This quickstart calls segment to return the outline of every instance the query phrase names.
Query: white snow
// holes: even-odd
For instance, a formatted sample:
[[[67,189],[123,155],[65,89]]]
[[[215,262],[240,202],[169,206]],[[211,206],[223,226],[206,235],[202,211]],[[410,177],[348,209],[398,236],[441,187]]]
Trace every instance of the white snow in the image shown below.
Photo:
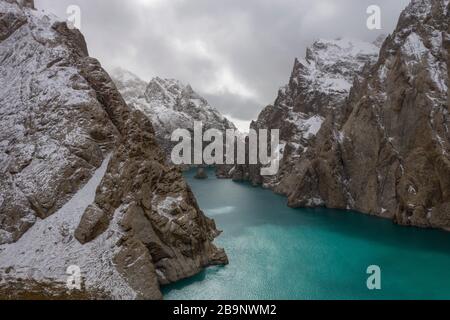
[[[323,206],[325,203],[322,199],[318,198],[310,198],[312,199],[308,199],[307,204],[307,206],[312,207],[316,207]]]
[[[339,94],[344,97],[351,89],[356,72],[360,71],[367,62],[373,62],[378,56],[379,48],[372,44],[353,39],[344,38],[336,40],[317,40],[310,49],[308,59],[298,59],[305,69],[301,76],[303,81],[307,81],[308,85],[308,89],[312,92],[316,91],[328,94]],[[300,79],[294,79],[298,83]]]
[[[168,197],[162,198],[154,193],[152,201],[152,206],[155,207],[158,214],[167,218],[171,221],[175,219],[175,215],[174,217],[171,213],[183,200],[183,197],[180,195],[176,197],[166,196]]]
[[[142,81],[143,82],[139,77],[130,71],[127,70],[119,67],[114,69],[113,70],[111,73],[114,77],[115,78],[119,80],[120,82],[124,82],[128,83],[133,82],[138,82]]]
[[[284,152],[286,147],[286,142],[282,141],[280,142],[276,148],[273,153],[272,158],[277,160],[280,161],[282,160],[284,156]]]
[[[304,121],[303,125],[306,130],[303,135],[304,135],[304,137],[308,139],[312,137],[312,136],[316,136],[320,129],[324,121],[323,117],[318,116],[314,116]]]
[[[412,32],[407,38],[402,49],[405,55],[412,56],[412,57],[417,59],[421,59],[424,55],[428,53],[428,51],[419,35],[418,35],[414,32]]]
[[[417,19],[423,20],[430,14],[432,7],[432,1],[430,0],[412,0],[410,5],[409,5],[405,11],[405,14],[409,16],[413,16],[419,18]]]
[[[292,123],[296,126],[297,132],[294,136],[289,143],[299,143],[301,139],[310,139],[317,135],[325,119],[317,115],[308,118],[308,116],[302,113],[296,113],[292,111],[289,114],[289,118],[285,120]]]
[[[402,47],[402,52],[411,59],[407,63],[411,75],[415,75],[415,68],[417,64],[424,62],[428,64],[427,70],[431,79],[435,84],[439,91],[446,94],[448,90],[447,82],[447,67],[446,63],[440,62],[436,57],[442,49],[443,46],[442,41],[442,34],[436,30],[432,34],[431,40],[432,48],[427,48],[421,38],[417,33],[413,32],[408,36]]]
[[[378,75],[380,79],[382,82],[386,80],[387,78],[388,73],[388,69],[386,65],[384,65],[379,69],[378,73],[379,71]]]
[[[338,134],[338,141],[340,144],[344,143],[345,139],[345,133],[343,131],[339,131]]]
[[[0,246],[0,270],[10,267],[14,267],[14,276],[34,280],[61,283],[65,283],[67,278],[66,271],[69,266],[75,265],[80,267],[86,288],[93,288],[108,292],[116,299],[132,299],[136,295],[117,271],[114,266],[112,260],[116,249],[115,245],[121,234],[117,225],[120,214],[118,209],[108,230],[92,242],[82,245],[73,237],[74,233],[87,206],[93,203],[97,189],[106,171],[110,159],[109,155],[98,170],[97,169],[88,183],[74,195],[72,199],[57,212],[45,220],[38,220],[30,230],[22,236],[20,240],[12,244]]]

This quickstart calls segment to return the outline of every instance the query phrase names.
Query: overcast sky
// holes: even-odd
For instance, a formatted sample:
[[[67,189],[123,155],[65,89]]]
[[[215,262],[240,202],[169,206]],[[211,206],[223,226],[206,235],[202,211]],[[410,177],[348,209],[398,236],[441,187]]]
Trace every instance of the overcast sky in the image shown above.
[[[98,58],[108,71],[117,66],[128,69],[147,81],[156,76],[179,79],[185,83],[190,83],[196,91],[205,97],[224,114],[236,120],[242,120],[241,127],[247,121],[255,119],[262,108],[274,102],[279,88],[287,83],[295,57],[303,57],[308,46],[317,38],[333,39],[340,37],[349,37],[372,42],[381,33],[390,34],[394,28],[401,10],[408,4],[410,0],[36,0],[36,7],[46,9],[64,18],[68,5],[78,5],[81,9],[81,30],[85,35],[91,56]],[[381,8],[382,30],[370,31],[366,26],[368,6],[376,4]]]

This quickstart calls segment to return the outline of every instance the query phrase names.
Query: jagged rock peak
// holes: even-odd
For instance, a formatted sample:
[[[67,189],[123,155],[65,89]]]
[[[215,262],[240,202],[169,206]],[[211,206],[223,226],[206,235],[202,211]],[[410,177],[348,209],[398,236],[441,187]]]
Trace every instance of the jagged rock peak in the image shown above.
[[[174,79],[165,79],[158,77],[154,77],[149,83],[146,90],[145,94],[146,100],[150,103],[163,103],[168,106],[172,106],[173,107],[184,92],[188,92],[187,88],[181,81]]]
[[[312,89],[327,93],[339,92],[348,93],[353,83],[356,72],[361,71],[365,64],[372,62],[378,57],[379,48],[373,44],[352,39],[344,38],[333,40],[326,40],[322,39],[315,42],[312,46],[307,49],[306,58],[296,60],[303,68],[302,77],[311,80]]]
[[[377,62],[365,70],[346,101],[349,114],[342,117],[340,121],[326,121],[317,135],[317,139],[305,154],[295,164],[278,187],[277,191],[288,194],[290,206],[313,206],[321,204],[331,208],[351,209],[391,219],[400,224],[435,228],[450,229],[450,171],[449,98],[448,94],[449,72],[449,0],[429,0],[424,1],[412,1],[400,16],[396,30],[384,42]]]
[[[130,71],[120,67],[116,67],[110,72],[113,77],[121,82],[145,82],[135,74],[134,73]]]
[[[158,141],[166,153],[169,161],[171,152],[174,144],[171,140],[172,133],[177,129],[185,129],[192,130],[195,122],[202,122],[205,128],[213,128],[222,131],[229,129],[236,129],[233,123],[226,118],[215,108],[210,105],[207,100],[192,89],[191,85],[187,85],[176,79],[166,79],[159,77],[155,77],[147,84],[131,73],[123,70],[116,70],[113,74],[113,78],[118,88],[130,106],[142,111],[152,122],[157,136]]]
[[[330,109],[334,109],[338,108],[348,95],[355,80],[362,72],[365,66],[374,64],[378,58],[379,48],[373,44],[351,39],[339,39],[335,40],[318,40],[312,45],[307,50],[305,59],[295,59],[294,67],[288,84],[280,90],[274,105],[277,108],[289,108],[297,112],[313,115],[319,115],[325,117]]]
[[[310,62],[314,61],[316,64],[324,66],[333,65],[343,60],[341,59],[356,60],[361,56],[366,56],[377,55],[377,50],[373,44],[355,39],[345,38],[338,38],[333,40],[320,39],[314,42],[312,46],[307,49],[306,60]]]
[[[111,75],[118,89],[122,95],[124,99],[128,102],[133,99],[143,98],[145,91],[147,87],[147,83],[140,78],[135,74],[127,70],[118,67],[111,71]]]
[[[343,104],[348,96],[354,82],[362,73],[365,65],[372,65],[377,61],[379,48],[373,44],[351,39],[342,38],[333,40],[317,40],[308,48],[304,59],[295,59],[293,70],[288,84],[280,90],[274,104],[266,107],[259,115],[257,121],[252,123],[252,129],[280,129],[280,145],[281,165],[279,174],[274,177],[260,177],[258,169],[238,167],[233,177],[235,180],[248,179],[255,184],[263,184],[270,187],[277,184],[284,174],[288,175],[292,162],[299,158],[303,152],[307,150],[321,128],[327,117],[332,116],[341,117]]]

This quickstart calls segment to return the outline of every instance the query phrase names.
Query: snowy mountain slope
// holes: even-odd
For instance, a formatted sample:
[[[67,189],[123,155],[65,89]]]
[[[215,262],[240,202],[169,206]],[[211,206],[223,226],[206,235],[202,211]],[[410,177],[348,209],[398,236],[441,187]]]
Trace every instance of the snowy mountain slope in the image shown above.
[[[261,177],[257,168],[241,166],[235,171],[234,180],[248,179],[255,184],[264,184],[269,187],[277,184],[282,176],[288,171],[293,161],[303,153],[317,134],[326,118],[332,114],[343,114],[342,105],[349,93],[355,79],[360,76],[366,64],[374,63],[378,57],[379,48],[372,44],[350,39],[340,39],[336,40],[318,40],[307,50],[305,59],[296,59],[289,83],[280,90],[274,105],[267,106],[260,114],[257,121],[252,123],[252,129],[280,129],[282,161],[280,173],[274,177]]]
[[[80,244],[73,235],[85,210],[94,200],[96,190],[104,175],[111,157],[108,156],[86,185],[78,192],[59,210],[47,219],[37,221],[35,225],[15,243],[7,246],[0,246],[0,269],[5,274],[5,270],[10,268],[9,273],[16,273],[13,279],[6,278],[1,281],[4,284],[19,277],[25,280],[34,280],[43,283],[55,283],[64,288],[67,280],[67,268],[72,265],[80,267],[85,280],[85,285],[89,287],[95,287],[104,292],[109,292],[118,299],[136,298],[136,294],[123,279],[111,263],[114,255],[114,250],[104,250],[108,248],[115,248],[115,244],[124,233],[117,226],[117,221],[111,224],[111,228],[95,241],[85,245]],[[120,217],[116,214],[115,219]]]
[[[46,288],[53,288],[55,297],[60,293],[67,267],[74,264],[82,268],[84,296],[94,297],[158,299],[162,297],[159,286],[194,275],[208,265],[228,263],[224,251],[215,247],[212,241],[218,234],[214,222],[203,215],[180,171],[165,164],[165,156],[157,144],[152,125],[143,114],[128,107],[109,76],[95,59],[89,57],[83,36],[76,30],[70,30],[65,23],[54,16],[35,10],[31,0],[24,6],[13,0],[0,0],[0,267],[0,295],[4,291],[14,298],[17,283],[39,284]]]
[[[135,75],[128,71],[119,68],[112,71],[112,76],[119,90],[122,94],[129,105],[141,111],[148,116],[154,126],[158,141],[169,157],[174,145],[170,140],[173,132],[177,129],[187,129],[193,132],[193,126],[195,121],[202,122],[205,130],[214,129],[224,132],[228,129],[236,129],[235,125],[221,115],[219,111],[213,107],[202,97],[195,92],[190,85],[186,85],[177,80],[171,79],[162,79],[158,77],[151,80],[147,85]]]

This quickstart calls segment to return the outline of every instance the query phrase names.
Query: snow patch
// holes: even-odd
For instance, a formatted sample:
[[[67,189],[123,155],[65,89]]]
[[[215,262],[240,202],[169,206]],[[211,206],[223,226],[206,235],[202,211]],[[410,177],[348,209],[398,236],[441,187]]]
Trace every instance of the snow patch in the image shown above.
[[[75,239],[73,235],[85,210],[95,199],[96,190],[106,171],[111,157],[109,154],[103,162],[100,168],[96,170],[89,182],[74,195],[72,199],[68,202],[57,212],[45,220],[38,220],[29,231],[22,236],[16,243],[0,246],[0,270],[12,267],[14,268],[14,276],[32,280],[65,283],[67,278],[66,271],[69,266],[74,265],[79,266],[87,289],[95,289],[110,293],[115,299],[133,299],[136,295],[117,271],[112,261],[114,255],[117,249],[116,244],[121,235],[118,225],[121,210],[117,210],[108,230],[92,242],[82,245]]]
[[[308,207],[319,207],[325,205],[325,203],[322,199],[318,198],[310,198],[312,199],[308,199],[307,204]]]
[[[303,125],[303,129],[305,130],[303,134],[304,138],[309,139],[314,136],[316,136],[319,131],[321,128],[324,121],[323,117],[317,116],[313,116],[305,121],[302,125]]]
[[[412,32],[407,38],[402,49],[404,54],[419,59],[423,57],[428,51],[419,35],[416,34],[418,33]]]
[[[181,195],[177,197],[171,197],[169,196],[161,199],[161,197],[154,194],[152,202],[152,206],[154,206],[155,207],[158,214],[167,218],[171,221],[175,218],[173,214],[172,213],[179,205],[183,200],[183,198]]]

